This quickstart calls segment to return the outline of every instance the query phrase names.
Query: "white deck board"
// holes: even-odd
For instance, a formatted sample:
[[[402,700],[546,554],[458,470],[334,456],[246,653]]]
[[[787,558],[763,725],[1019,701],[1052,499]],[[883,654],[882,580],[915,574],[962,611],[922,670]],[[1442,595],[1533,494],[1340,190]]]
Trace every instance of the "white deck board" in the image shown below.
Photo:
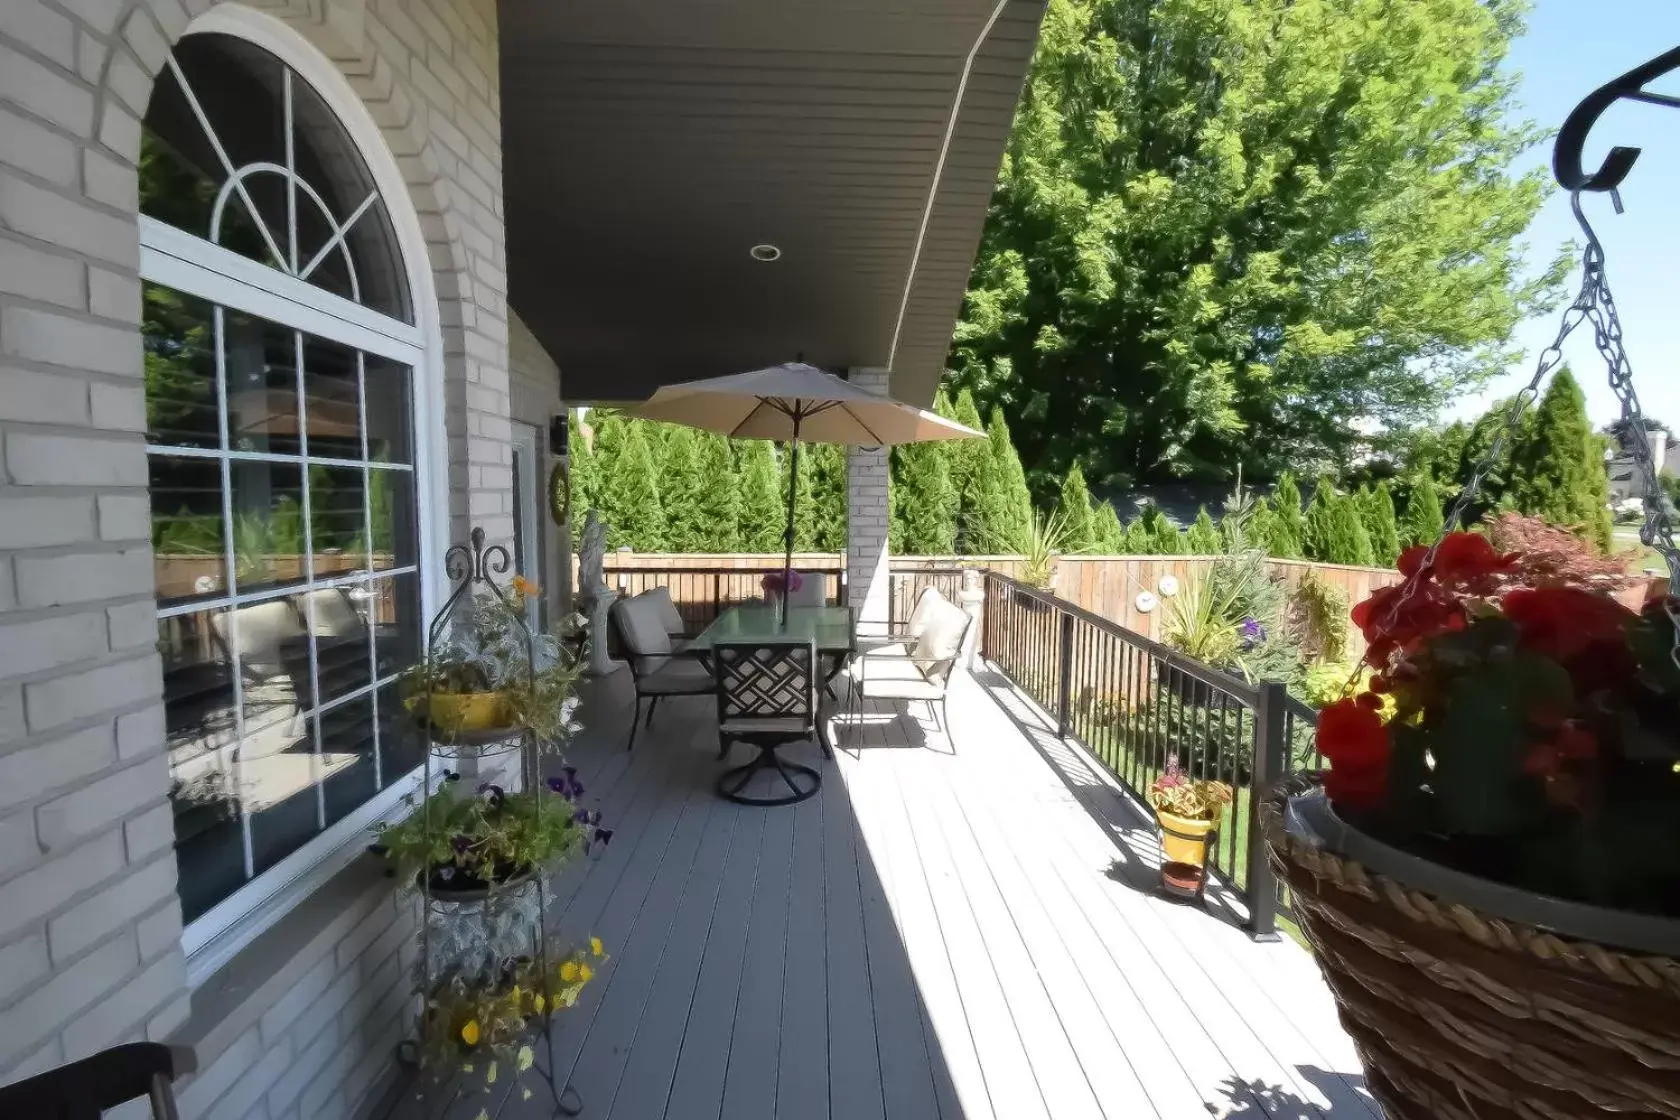
[[[822,794],[793,807],[745,808],[717,799],[714,718],[705,700],[668,702],[627,754],[628,679],[591,683],[583,712],[590,729],[570,753],[589,794],[616,833],[612,845],[554,878],[550,922],[563,945],[598,934],[613,957],[555,1029],[557,1067],[583,1097],[586,1117],[622,1120],[1191,1120],[1208,1117],[1363,1120],[1377,1115],[1315,964],[1293,943],[1258,944],[1214,912],[1162,899],[1146,888],[1157,856],[1152,834],[1131,800],[1075,745],[1061,741],[1015,693],[982,685],[990,676],[953,684],[950,737],[936,730],[921,706],[875,704],[857,725],[841,728],[836,759],[797,747],[797,757],[823,769]],[[507,1095],[500,1116],[538,1120],[542,1098]]]

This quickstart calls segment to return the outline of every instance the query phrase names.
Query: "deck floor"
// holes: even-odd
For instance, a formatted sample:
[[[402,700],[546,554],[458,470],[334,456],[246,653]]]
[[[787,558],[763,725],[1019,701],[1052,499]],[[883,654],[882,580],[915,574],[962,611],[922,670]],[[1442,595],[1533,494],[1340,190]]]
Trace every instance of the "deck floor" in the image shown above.
[[[1120,1120],[1240,1117],[1361,1119],[1378,1116],[1313,961],[1291,941],[1256,944],[1226,919],[1148,894],[1156,842],[1135,808],[1077,749],[1060,741],[1002,680],[984,671],[952,685],[949,737],[937,731],[921,705],[880,705],[836,732],[839,747],[819,796],[791,808],[745,809],[715,797],[716,727],[708,699],[667,700],[632,754],[622,749],[631,694],[626,673],[590,685],[584,713],[591,729],[572,750],[589,795],[618,831],[602,855],[557,877],[552,915],[563,941],[601,936],[613,956],[576,1007],[556,1021],[555,1060],[594,1120]],[[516,1120],[534,1120],[549,1113],[511,1094],[488,1111]],[[460,1116],[478,1116],[483,1097],[461,1102]]]

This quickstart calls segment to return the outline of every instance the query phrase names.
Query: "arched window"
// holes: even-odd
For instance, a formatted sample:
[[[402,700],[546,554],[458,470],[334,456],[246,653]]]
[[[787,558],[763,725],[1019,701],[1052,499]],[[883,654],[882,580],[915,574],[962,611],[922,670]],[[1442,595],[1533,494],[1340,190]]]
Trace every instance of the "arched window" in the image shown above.
[[[415,418],[415,369],[426,361],[399,245],[372,174],[327,101],[293,68],[255,43],[225,33],[198,33],[182,38],[159,77],[144,122],[140,172],[144,342],[152,521],[179,882],[190,950],[229,928],[349,844],[359,847],[369,820],[395,798],[419,761],[421,746],[404,720],[394,677],[420,650],[420,478],[426,440]]]

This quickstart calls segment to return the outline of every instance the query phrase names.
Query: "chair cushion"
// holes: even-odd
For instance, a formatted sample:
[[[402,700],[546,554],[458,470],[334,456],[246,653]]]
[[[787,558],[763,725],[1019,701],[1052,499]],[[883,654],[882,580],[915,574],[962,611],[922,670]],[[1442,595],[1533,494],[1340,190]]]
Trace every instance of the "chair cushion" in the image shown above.
[[[643,677],[639,683],[639,690],[644,694],[697,694],[715,691],[715,682],[707,668],[698,661],[684,658],[667,659],[658,669]]]
[[[920,635],[937,603],[944,601],[942,596],[935,587],[929,586],[921,592],[903,630],[903,635],[907,641],[914,642]]]
[[[634,597],[634,601],[647,601],[656,612],[660,623],[669,635],[680,635],[686,633],[687,628],[679,612],[675,606],[668,587],[658,586],[647,590]]]
[[[912,644],[911,659],[929,679],[941,681],[960,651],[969,621],[968,613],[937,594],[930,605],[924,626]]]
[[[863,697],[875,699],[939,699],[943,693],[942,685],[928,680],[917,665],[910,659],[891,657],[869,658],[858,680]]]
[[[628,652],[637,657],[649,657],[668,656],[673,650],[670,633],[666,628],[658,603],[644,594],[619,603],[621,630]]]
[[[777,734],[803,735],[811,733],[815,728],[811,720],[795,717],[737,717],[725,721],[719,726],[720,733],[728,735]]]

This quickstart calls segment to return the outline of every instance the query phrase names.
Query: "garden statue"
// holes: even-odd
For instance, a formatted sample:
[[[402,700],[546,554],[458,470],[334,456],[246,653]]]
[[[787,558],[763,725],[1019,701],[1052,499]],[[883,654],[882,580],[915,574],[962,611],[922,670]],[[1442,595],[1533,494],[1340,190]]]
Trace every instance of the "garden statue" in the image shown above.
[[[606,637],[609,624],[609,610],[617,595],[605,587],[604,556],[606,549],[607,529],[595,509],[590,509],[586,516],[578,547],[579,563],[578,603],[588,618],[588,663],[586,671],[590,676],[606,676],[620,666],[608,657]]]

